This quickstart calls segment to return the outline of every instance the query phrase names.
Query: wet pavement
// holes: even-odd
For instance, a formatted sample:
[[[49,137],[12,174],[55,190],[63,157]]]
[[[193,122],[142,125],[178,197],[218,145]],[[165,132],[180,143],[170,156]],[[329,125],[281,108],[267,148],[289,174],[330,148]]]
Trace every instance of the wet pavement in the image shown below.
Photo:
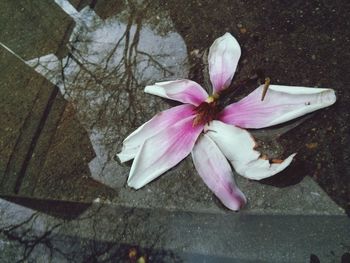
[[[28,1],[4,1],[0,4],[0,62],[1,71],[0,92],[0,181],[0,241],[1,261],[104,262],[114,260],[133,262],[141,256],[152,262],[221,262],[265,260],[271,262],[308,262],[311,254],[330,262],[337,262],[350,248],[348,211],[350,206],[349,139],[349,78],[346,71],[349,67],[349,42],[347,12],[349,5],[346,1],[322,2],[252,1],[248,3],[227,1],[166,1],[96,1]],[[261,182],[250,181],[237,176],[237,183],[250,201],[240,213],[226,211],[198,177],[190,157],[147,186],[137,191],[127,187],[126,182],[131,163],[120,165],[115,158],[125,137],[155,114],[176,104],[142,92],[145,86],[160,80],[191,78],[209,89],[206,57],[211,42],[226,32],[231,32],[241,44],[242,56],[234,81],[245,79],[260,70],[272,79],[272,83],[333,88],[337,94],[337,103],[331,107],[284,125],[252,132],[265,152],[274,157],[282,157],[297,151],[297,158],[288,170]],[[238,92],[236,100],[246,95],[257,86],[251,85]]]

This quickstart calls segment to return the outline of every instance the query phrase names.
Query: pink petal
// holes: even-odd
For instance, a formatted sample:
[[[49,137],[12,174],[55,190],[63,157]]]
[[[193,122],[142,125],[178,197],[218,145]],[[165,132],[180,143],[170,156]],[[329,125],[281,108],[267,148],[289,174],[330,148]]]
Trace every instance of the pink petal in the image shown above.
[[[246,199],[244,195],[235,184],[231,168],[228,162],[223,154],[212,140],[206,135],[202,135],[197,141],[192,151],[192,156],[194,164],[199,174],[205,183],[221,201],[226,207],[232,210],[238,210],[245,205]]]
[[[238,63],[241,54],[241,50],[239,45],[236,39],[229,33],[225,33],[223,36],[216,39],[210,48],[209,53],[208,59],[209,65],[209,73],[210,77],[213,87],[213,92],[218,92],[226,88],[230,85]]]
[[[312,88],[274,85],[270,85],[263,102],[261,98],[263,90],[263,85],[257,88],[257,89],[241,100],[226,107],[222,112],[219,117],[220,120],[226,123],[231,124],[244,128],[262,128],[282,123],[293,119],[322,108],[332,105],[336,100],[334,90],[330,89]]]
[[[205,101],[208,96],[207,92],[197,83],[193,81],[185,79],[180,80],[170,81],[156,83],[153,85],[145,87],[145,92],[151,94],[170,99],[182,102],[183,103],[188,103],[197,106],[202,102]]]
[[[138,189],[142,187],[162,174],[169,169],[176,165],[190,153],[196,140],[203,129],[203,126],[198,125],[193,127],[194,116],[191,116],[171,126],[166,128],[154,136],[149,138],[146,140],[137,154],[131,168],[128,181],[128,186]]]
[[[194,106],[192,105],[186,104],[184,105],[177,106],[161,112],[156,115],[150,120],[141,126],[128,136],[123,142],[122,152],[118,153],[117,155],[121,162],[125,162],[134,158],[141,147],[145,140],[151,137],[160,132],[169,126],[173,125],[179,121],[188,117],[194,114]]]
[[[231,163],[237,173],[247,178],[255,180],[260,180],[272,176],[285,169],[291,162],[295,154],[291,155],[281,163],[275,163],[271,164],[268,160],[262,159],[258,151],[254,150],[255,142],[252,136],[247,131],[231,125],[229,125],[219,121],[212,121],[209,126],[205,126],[206,133],[217,145],[222,152]]]

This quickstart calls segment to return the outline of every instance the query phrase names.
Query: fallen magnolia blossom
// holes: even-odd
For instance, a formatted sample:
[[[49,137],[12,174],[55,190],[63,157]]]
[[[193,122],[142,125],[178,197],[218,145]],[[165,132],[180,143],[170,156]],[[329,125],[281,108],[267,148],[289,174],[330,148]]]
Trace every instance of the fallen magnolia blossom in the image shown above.
[[[224,90],[228,88],[235,72],[241,53],[240,45],[231,34],[227,33],[221,37],[215,40],[209,51],[209,73],[214,92],[211,96],[196,82],[185,79],[156,83],[145,88],[144,92],[185,103],[159,113],[132,133],[124,140],[122,151],[117,155],[122,163],[134,158],[128,180],[128,186],[138,189],[150,182],[177,164],[191,152],[195,167],[201,177],[206,184],[228,209],[239,210],[246,202],[246,198],[236,185],[233,177],[230,162],[238,174],[250,179],[259,180],[269,177],[285,169],[291,162],[296,153],[281,161],[269,160],[263,157],[255,148],[256,144],[253,138],[244,128],[262,128],[282,123],[319,109],[332,105],[337,100],[332,89],[311,88],[275,85],[270,85],[266,94],[266,85],[262,85],[246,97],[239,101],[228,106],[221,110],[218,105],[218,101]]]

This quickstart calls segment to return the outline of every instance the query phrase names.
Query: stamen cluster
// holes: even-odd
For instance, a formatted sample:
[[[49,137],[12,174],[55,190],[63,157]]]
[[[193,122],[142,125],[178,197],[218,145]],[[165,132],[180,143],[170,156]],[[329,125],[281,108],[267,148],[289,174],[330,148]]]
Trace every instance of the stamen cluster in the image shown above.
[[[195,110],[196,114],[196,116],[193,122],[193,126],[207,124],[213,120],[217,119],[220,110],[217,104],[217,98],[213,96],[209,96],[207,100],[198,105]]]

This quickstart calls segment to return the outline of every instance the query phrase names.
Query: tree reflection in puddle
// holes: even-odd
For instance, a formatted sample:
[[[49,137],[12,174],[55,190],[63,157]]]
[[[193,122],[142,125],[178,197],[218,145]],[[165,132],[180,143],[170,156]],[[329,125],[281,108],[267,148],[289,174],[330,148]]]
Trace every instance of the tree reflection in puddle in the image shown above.
[[[29,65],[59,87],[64,96],[76,109],[78,119],[87,131],[97,157],[88,163],[92,177],[101,182],[118,190],[118,197],[112,200],[122,205],[146,207],[179,208],[200,211],[217,210],[218,208],[212,200],[212,195],[194,174],[193,164],[189,161],[184,162],[177,168],[169,172],[168,180],[158,180],[138,192],[124,186],[129,168],[120,165],[113,159],[123,139],[131,132],[155,114],[168,107],[168,102],[164,102],[160,99],[144,94],[143,87],[147,84],[166,79],[185,78],[194,73],[187,61],[187,47],[190,54],[198,52],[202,54],[206,46],[201,41],[199,36],[189,36],[184,26],[179,28],[179,20],[184,20],[180,14],[168,10],[169,6],[163,9],[151,0],[140,3],[122,2],[120,7],[114,9],[115,5],[107,5],[110,9],[104,19],[99,18],[94,11],[87,7],[78,12],[64,0],[56,0],[61,6],[75,21],[76,25],[69,39],[67,56],[59,57],[52,54],[28,61]],[[250,203],[250,211],[257,209],[261,211],[299,211],[301,206],[303,210],[318,212],[329,206],[336,208],[322,193],[322,201],[314,196],[305,194],[304,188],[317,193],[322,192],[310,178],[304,178],[302,183],[296,188],[280,189],[251,181],[241,181],[237,178],[239,184],[251,200],[257,200]],[[277,156],[285,150],[275,139],[271,139],[274,133],[282,134],[300,123],[298,122],[285,127],[276,127],[257,136],[273,145],[272,149]],[[304,171],[297,170],[291,173],[305,175]],[[184,39],[176,32],[172,19]],[[196,55],[196,64],[201,64],[200,57]],[[276,196],[271,203],[266,196]],[[301,177],[286,185],[299,182]],[[268,184],[277,185],[273,182],[264,182]],[[197,76],[202,72],[196,71]],[[208,33],[213,29],[208,28]]]
[[[157,112],[167,106],[156,99],[150,97],[146,99],[143,90],[145,84],[175,76],[179,78],[188,76],[187,53],[185,43],[178,33],[172,32],[172,24],[168,21],[161,21],[165,28],[158,28],[146,17],[152,13],[145,3],[138,6],[128,6],[116,15],[105,20],[100,19],[93,10],[87,7],[78,13],[67,1],[56,1],[75,21],[76,25],[68,43],[69,55],[61,59],[52,54],[28,61],[27,63],[57,86],[67,100],[73,104],[77,111],[78,118],[88,132],[97,157],[91,161],[89,165],[93,178],[113,187],[121,187],[125,182],[125,176],[114,176],[127,173],[126,169],[115,162],[113,158],[118,149],[120,143],[127,134]]]
[[[0,199],[0,262],[7,262],[90,262],[101,261],[134,262],[140,258],[151,259],[155,262],[183,262],[179,254],[170,250],[164,250],[160,248],[161,242],[165,237],[166,230],[157,226],[159,231],[150,237],[151,233],[137,227],[143,227],[143,223],[148,220],[148,213],[138,213],[131,209],[117,210],[111,209],[115,212],[110,213],[111,207],[98,204],[93,205],[74,220],[62,219],[38,212]],[[121,224],[113,224],[110,220],[118,222],[124,222]],[[134,258],[130,253],[134,252]]]

